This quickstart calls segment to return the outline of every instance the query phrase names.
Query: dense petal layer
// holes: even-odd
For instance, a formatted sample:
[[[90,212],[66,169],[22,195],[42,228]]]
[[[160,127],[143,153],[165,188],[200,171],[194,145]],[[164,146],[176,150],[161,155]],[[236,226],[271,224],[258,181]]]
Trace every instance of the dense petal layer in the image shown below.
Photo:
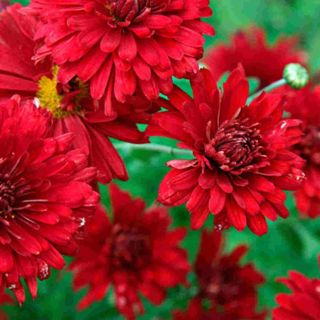
[[[110,221],[103,208],[99,207],[93,220],[88,226],[86,238],[80,241],[80,251],[71,266],[75,273],[74,285],[76,289],[89,285],[88,293],[79,304],[79,308],[85,308],[93,302],[104,298],[110,285],[114,287],[116,307],[127,319],[134,319],[143,312],[143,308],[140,293],[154,304],[161,304],[165,298],[167,288],[186,283],[186,276],[189,268],[186,251],[178,246],[187,231],[183,228],[168,230],[171,222],[166,209],[161,207],[155,207],[145,210],[145,203],[140,199],[132,199],[129,194],[121,190],[116,185],[110,185],[110,192],[114,219]]]
[[[193,93],[193,99],[176,87],[165,102],[162,98],[158,101],[167,111],[155,114],[146,134],[163,136],[178,140],[178,146],[192,151],[195,159],[187,160],[173,160],[167,163],[172,169],[165,177],[160,185],[158,200],[164,204],[174,206],[186,203],[191,215],[191,226],[196,229],[201,227],[210,212],[215,216],[214,223],[218,229],[233,226],[241,232],[247,225],[256,235],[263,235],[268,231],[266,218],[274,220],[279,216],[284,217],[288,215],[284,205],[285,195],[281,190],[296,190],[303,180],[305,174],[300,170],[303,165],[303,160],[289,149],[301,139],[301,120],[282,119],[284,100],[280,94],[261,94],[249,106],[245,106],[248,95],[248,84],[241,66],[232,72],[224,85],[223,92],[216,87],[209,71],[204,69],[191,82]]]
[[[43,280],[50,276],[50,268],[61,269],[65,264],[62,254],[73,255],[77,248],[75,240],[81,227],[94,213],[99,196],[89,184],[96,178],[96,170],[87,166],[88,162],[85,154],[79,149],[72,149],[72,134],[50,137],[48,130],[49,118],[47,114],[36,108],[32,101],[21,103],[21,99],[17,96],[0,105],[0,139],[1,143],[0,158],[0,287],[12,289],[20,305],[25,299],[24,288],[20,280],[24,279],[33,298],[37,295],[37,278]]]
[[[202,57],[204,40],[203,34],[214,34],[211,26],[199,20],[212,14],[209,8],[209,1],[177,0],[136,1],[124,2],[110,0],[106,6],[105,1],[99,0],[63,1],[55,2],[44,0],[32,0],[31,5],[32,11],[41,16],[42,24],[37,33],[37,38],[44,44],[38,51],[38,59],[41,60],[46,54],[50,53],[57,64],[61,65],[61,80],[67,82],[76,75],[83,81],[89,83],[92,97],[104,101],[106,115],[111,116],[116,110],[112,107],[112,97],[121,102],[125,101],[133,94],[139,91],[149,100],[157,99],[160,92],[167,94],[172,90],[172,77],[192,77],[198,70],[198,65],[196,61]]]

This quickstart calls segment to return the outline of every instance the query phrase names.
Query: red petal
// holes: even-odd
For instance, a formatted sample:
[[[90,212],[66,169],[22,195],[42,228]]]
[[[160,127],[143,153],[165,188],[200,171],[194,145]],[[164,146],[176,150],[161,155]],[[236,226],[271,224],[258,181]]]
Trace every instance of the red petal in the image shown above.
[[[268,226],[266,222],[266,220],[263,215],[259,214],[259,215],[252,216],[248,216],[248,227],[249,227],[251,231],[260,236],[268,232]]]
[[[120,45],[118,49],[118,54],[120,58],[126,61],[130,61],[134,59],[136,57],[137,53],[137,45],[132,33],[128,32],[123,34],[121,40]]]
[[[246,226],[247,222],[246,216],[243,210],[235,203],[233,199],[229,198],[228,197],[228,201],[226,203],[227,215],[229,219],[231,224],[239,231],[243,231]]]
[[[227,193],[232,193],[233,191],[233,187],[231,182],[229,178],[226,174],[222,173],[218,173],[217,176],[217,183],[222,190]]]
[[[204,190],[200,187],[198,186],[193,191],[187,203],[187,208],[191,213],[191,227],[194,229],[198,229],[203,226],[203,225],[209,214],[208,202],[209,200],[210,195],[209,191]]]
[[[103,38],[102,39],[100,45],[101,50],[107,53],[112,52],[119,46],[121,39],[121,28],[110,28]]]
[[[8,247],[1,245],[0,246],[0,272],[3,273],[9,272],[10,270],[13,266],[13,257],[11,251]]]
[[[210,195],[209,208],[211,212],[215,215],[220,213],[223,209],[225,205],[226,197],[226,196],[225,192],[220,189],[216,184],[211,190]]]

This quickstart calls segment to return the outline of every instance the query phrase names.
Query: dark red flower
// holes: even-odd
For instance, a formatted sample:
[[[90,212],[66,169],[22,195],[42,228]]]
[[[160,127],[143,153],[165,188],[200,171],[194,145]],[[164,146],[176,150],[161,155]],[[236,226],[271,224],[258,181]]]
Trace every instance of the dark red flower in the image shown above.
[[[113,221],[110,221],[104,210],[100,207],[97,211],[95,218],[88,226],[87,238],[82,241],[79,253],[71,266],[75,273],[74,287],[78,289],[88,285],[90,290],[78,306],[83,309],[93,302],[104,298],[110,286],[113,285],[116,305],[119,311],[128,319],[135,319],[137,315],[143,313],[143,306],[139,296],[139,292],[154,304],[161,304],[165,298],[166,289],[186,282],[186,276],[189,269],[186,251],[179,247],[179,243],[184,237],[186,229],[182,228],[169,231],[170,219],[165,208],[155,207],[145,210],[145,203],[140,199],[132,199],[128,193],[121,191],[116,185],[111,185],[110,190],[113,209]]]
[[[301,139],[300,121],[292,119],[282,119],[283,107],[282,96],[274,94],[262,94],[247,107],[246,102],[248,95],[248,84],[241,67],[233,71],[224,86],[223,92],[217,89],[214,81],[208,70],[202,70],[192,82],[193,99],[176,87],[169,97],[169,101],[162,100],[160,103],[169,110],[154,115],[154,123],[149,129],[149,135],[160,135],[179,140],[179,147],[193,152],[193,160],[172,160],[167,164],[171,169],[160,185],[158,200],[162,203],[171,206],[187,203],[187,208],[191,213],[191,227],[196,229],[202,226],[210,212],[215,215],[215,225],[220,229],[231,225],[241,232],[247,225],[257,236],[267,232],[266,218],[276,220],[278,215],[284,218],[288,216],[288,212],[284,205],[285,194],[281,189],[297,189],[304,175],[298,168],[302,166],[302,160],[288,149]]]
[[[141,143],[146,141],[142,133],[137,128],[137,122],[146,122],[151,111],[149,102],[141,97],[133,96],[126,105],[119,103],[114,104],[119,116],[115,119],[109,119],[104,115],[103,108],[98,102],[91,99],[88,87],[76,77],[64,85],[58,81],[57,76],[59,68],[51,63],[50,59],[34,64],[32,58],[36,49],[36,45],[33,39],[37,21],[23,10],[20,5],[14,5],[1,13],[0,26],[0,50],[1,54],[0,69],[0,99],[7,99],[17,92],[24,98],[32,98],[37,97],[37,104],[48,111],[52,116],[50,127],[54,136],[70,132],[75,133],[73,144],[75,148],[81,148],[88,155],[91,165],[97,167],[99,181],[103,183],[109,182],[112,178],[127,179],[127,174],[125,166],[120,156],[110,141],[110,137],[134,143]]]
[[[25,292],[20,280],[24,279],[33,297],[37,296],[37,277],[42,280],[50,276],[50,267],[61,269],[64,265],[62,254],[73,254],[76,248],[75,236],[79,228],[89,216],[93,214],[99,197],[89,184],[95,178],[96,170],[87,166],[87,158],[81,150],[71,148],[72,134],[63,135],[47,139],[47,120],[39,110],[34,107],[32,101],[21,104],[18,96],[0,105],[0,254],[0,293],[5,288],[11,289],[21,304],[25,299]]]
[[[0,306],[2,305],[9,304],[13,304],[13,299],[9,295],[4,293],[0,293]],[[5,311],[0,310],[0,320],[6,320],[8,319],[5,313],[3,312]]]
[[[265,31],[257,27],[252,27],[247,30],[238,32],[233,35],[230,45],[223,44],[216,46],[209,51],[203,62],[209,68],[213,75],[215,81],[218,81],[223,74],[228,71],[232,71],[240,62],[243,66],[247,77],[254,77],[260,79],[260,89],[282,78],[284,67],[289,63],[295,62],[304,64],[307,59],[306,53],[297,48],[297,39],[292,37],[284,37],[278,40],[274,46],[270,46],[266,41]]]
[[[286,108],[289,112],[291,117],[303,120],[304,136],[300,143],[294,146],[294,151],[304,159],[305,159],[305,168],[306,178],[299,189],[295,194],[298,209],[301,214],[313,218],[320,216],[320,115],[318,111],[320,107],[320,86],[313,88],[311,86],[299,91],[291,91],[287,93],[288,101]]]
[[[57,64],[61,66],[59,77],[64,84],[70,81],[73,77],[77,76],[85,83],[89,82],[91,95],[95,99],[104,101],[106,115],[112,115],[115,111],[112,107],[112,96],[122,103],[137,91],[141,91],[150,100],[157,98],[161,92],[166,94],[172,90],[172,75],[180,78],[195,74],[198,70],[197,60],[203,56],[204,33],[213,34],[212,27],[199,19],[211,15],[208,0],[92,0],[61,1],[43,0],[33,0],[30,7],[42,17],[43,25],[37,33],[38,40],[44,38],[45,45],[38,51],[38,60],[50,53]]]
[[[316,320],[320,319],[320,279],[310,279],[300,273],[292,270],[289,274],[289,278],[285,279],[280,279],[280,282],[284,283],[293,292],[290,294],[281,294],[277,295],[276,300],[279,305],[273,312],[273,320]]]
[[[264,319],[266,313],[259,313],[256,311],[257,305],[257,286],[265,282],[262,274],[255,269],[254,265],[250,263],[243,265],[239,263],[248,250],[246,246],[239,246],[234,251],[229,254],[222,255],[223,245],[223,238],[221,232],[217,231],[208,232],[204,230],[202,234],[200,247],[195,264],[195,271],[199,285],[199,291],[196,298],[202,301],[209,300],[210,310],[210,314],[216,314],[215,318],[211,319],[232,320],[234,319],[241,320]]]

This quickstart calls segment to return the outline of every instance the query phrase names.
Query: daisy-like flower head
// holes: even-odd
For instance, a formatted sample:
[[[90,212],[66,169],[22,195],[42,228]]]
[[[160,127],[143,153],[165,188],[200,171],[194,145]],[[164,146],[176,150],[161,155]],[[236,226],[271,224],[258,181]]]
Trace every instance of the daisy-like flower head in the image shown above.
[[[299,141],[301,136],[300,121],[292,119],[282,119],[283,107],[282,96],[274,94],[262,94],[247,107],[246,102],[248,95],[248,83],[244,75],[243,69],[239,67],[231,73],[223,88],[223,93],[218,89],[209,71],[204,70],[191,82],[194,99],[176,87],[168,100],[159,101],[168,111],[156,114],[149,130],[149,135],[162,135],[179,141],[178,147],[193,151],[193,159],[169,161],[167,165],[172,169],[161,182],[158,200],[166,205],[173,206],[186,203],[191,215],[191,227],[196,229],[202,226],[210,212],[215,216],[215,225],[220,229],[231,225],[241,232],[247,225],[257,236],[267,232],[266,218],[276,220],[278,216],[287,217],[288,212],[284,205],[285,195],[282,189],[297,189],[305,175],[300,171],[303,161],[290,150],[291,146]]]
[[[74,148],[80,148],[88,155],[90,163],[98,169],[97,179],[103,183],[109,182],[112,178],[127,179],[127,174],[125,166],[120,156],[110,141],[110,137],[134,143],[141,143],[146,141],[143,135],[137,128],[137,122],[148,122],[152,106],[148,101],[139,96],[132,96],[125,105],[115,102],[114,106],[119,116],[114,119],[107,118],[104,114],[102,106],[91,98],[88,86],[76,77],[64,84],[59,81],[58,77],[59,67],[53,64],[49,58],[35,64],[32,58],[37,47],[33,39],[37,23],[35,18],[27,14],[25,9],[18,5],[14,5],[1,13],[0,26],[0,50],[1,54],[0,69],[0,99],[7,99],[16,93],[27,99],[35,99],[37,106],[46,109],[51,116],[50,127],[54,136],[70,132],[76,134],[73,142]]]
[[[0,289],[7,288],[11,289],[21,304],[25,299],[25,292],[20,280],[24,279],[33,297],[37,295],[37,278],[43,280],[50,276],[50,268],[61,269],[64,265],[62,254],[74,254],[76,247],[75,237],[82,222],[94,213],[99,196],[89,184],[96,176],[95,168],[87,167],[87,159],[84,153],[78,149],[72,149],[72,134],[67,134],[54,137],[47,137],[48,122],[41,111],[35,108],[31,100],[21,104],[18,96],[0,105],[0,257]]]
[[[276,44],[271,47],[266,41],[265,30],[254,26],[246,30],[237,32],[232,38],[231,43],[218,45],[211,49],[203,60],[203,64],[207,65],[216,81],[226,72],[231,71],[241,62],[247,76],[257,78],[260,82],[260,89],[282,78],[284,67],[289,63],[298,63],[302,64],[306,63],[307,57],[306,53],[297,48],[297,39],[292,37],[284,37],[278,40]]]
[[[194,75],[198,70],[197,59],[201,58],[203,53],[204,33],[213,34],[211,26],[199,20],[212,14],[207,0],[91,0],[70,1],[32,0],[31,5],[32,10],[41,16],[43,24],[37,33],[37,39],[44,39],[44,46],[38,50],[37,58],[41,59],[49,53],[53,56],[54,62],[61,66],[58,78],[65,84],[77,75],[83,82],[89,83],[91,96],[95,99],[104,101],[105,112],[109,117],[117,111],[113,109],[112,97],[121,102],[140,90],[146,98],[151,100],[157,98],[160,92],[167,93],[172,89],[172,76],[183,77]]]
[[[291,271],[288,278],[278,280],[285,284],[292,292],[289,294],[280,294],[275,298],[279,306],[273,310],[273,320],[316,320],[320,319],[320,279],[310,279],[300,273],[295,271]]]
[[[293,150],[305,160],[305,168],[306,178],[299,190],[295,193],[298,210],[303,215],[313,218],[320,216],[320,116],[318,110],[320,107],[320,86],[313,88],[311,86],[299,91],[291,91],[287,93],[288,101],[286,108],[290,115],[290,117],[300,119],[303,121],[303,130],[304,134],[302,140],[298,144],[293,147]]]
[[[222,254],[223,244],[223,239],[220,231],[203,231],[201,239],[200,249],[195,264],[195,271],[198,281],[199,287],[198,294],[191,301],[188,309],[183,319],[224,320],[247,320],[264,319],[266,315],[265,312],[257,312],[257,286],[264,282],[264,278],[262,274],[256,270],[253,264],[240,265],[240,261],[249,249],[245,246],[239,246],[234,251],[229,254]],[[180,320],[182,315],[178,312],[175,319]],[[207,302],[207,311],[204,306],[204,302]]]
[[[74,287],[78,289],[88,285],[90,289],[79,305],[80,308],[85,308],[93,302],[104,298],[110,286],[114,287],[115,301],[118,310],[128,319],[135,319],[137,315],[143,313],[143,306],[139,296],[139,292],[154,304],[161,304],[165,298],[166,289],[186,282],[186,276],[189,268],[186,251],[179,247],[179,242],[184,238],[185,232],[184,228],[169,230],[170,220],[166,208],[155,207],[145,210],[145,203],[140,199],[132,199],[129,194],[120,190],[115,185],[111,185],[110,190],[113,209],[113,220],[111,221],[101,207],[97,210],[96,215],[91,224],[88,225],[87,236],[80,244],[80,251],[71,266],[75,273]]]

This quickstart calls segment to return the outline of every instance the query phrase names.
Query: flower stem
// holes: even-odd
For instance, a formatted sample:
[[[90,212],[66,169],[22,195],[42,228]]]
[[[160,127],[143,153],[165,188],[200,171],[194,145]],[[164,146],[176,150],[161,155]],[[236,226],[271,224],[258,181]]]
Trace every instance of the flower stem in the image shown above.
[[[172,155],[183,155],[192,156],[192,152],[189,150],[179,149],[161,145],[157,144],[133,144],[127,143],[121,142],[123,143],[119,143],[115,144],[115,148],[119,150],[124,150],[128,151],[135,150],[144,150],[148,151],[164,153]]]
[[[287,84],[286,80],[284,78],[273,83],[266,87],[254,94],[248,97],[247,102],[247,104],[249,104],[256,98],[264,92],[269,92],[282,86]]]

